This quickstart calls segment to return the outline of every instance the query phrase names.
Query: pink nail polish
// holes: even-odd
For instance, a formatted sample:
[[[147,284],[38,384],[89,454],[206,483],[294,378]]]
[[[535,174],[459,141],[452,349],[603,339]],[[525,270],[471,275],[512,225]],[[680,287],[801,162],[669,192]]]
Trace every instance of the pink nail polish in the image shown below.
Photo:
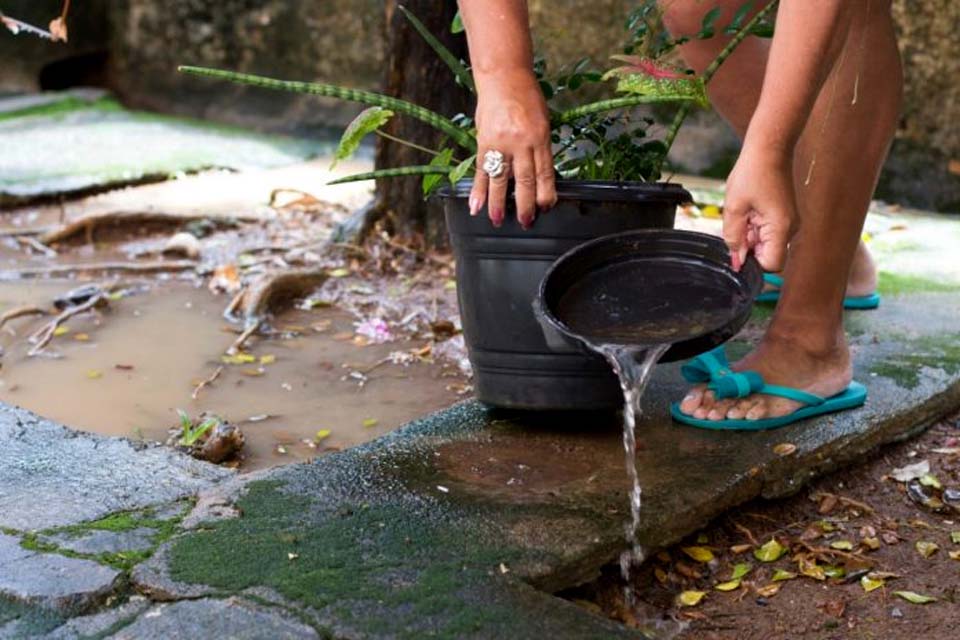
[[[491,220],[494,226],[498,228],[502,226],[504,219],[504,214],[503,210],[498,209],[494,209],[491,213]]]

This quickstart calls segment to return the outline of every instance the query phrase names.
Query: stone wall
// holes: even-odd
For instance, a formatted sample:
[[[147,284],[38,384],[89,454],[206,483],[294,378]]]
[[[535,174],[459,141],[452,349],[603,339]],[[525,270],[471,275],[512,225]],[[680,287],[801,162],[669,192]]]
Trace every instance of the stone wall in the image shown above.
[[[327,127],[339,127],[355,113],[354,107],[333,101],[284,95],[181,76],[174,71],[178,64],[210,65],[294,79],[325,81],[366,88],[378,86],[381,76],[383,0],[225,0],[215,3],[204,0],[88,0],[73,9],[70,45],[53,45],[35,39],[0,33],[0,91],[35,89],[42,69],[57,60],[99,52],[110,55],[100,77],[85,70],[82,76],[109,87],[134,106],[228,121],[267,129],[312,131]],[[950,161],[960,155],[960,46],[954,32],[960,21],[960,3],[955,0],[893,0],[907,73],[907,96],[900,135],[880,189],[883,197],[904,199],[921,206],[960,211],[960,177],[949,172]],[[529,0],[538,48],[551,60],[552,69],[587,55],[600,63],[619,49],[624,37],[623,23],[631,0],[591,0],[587,13],[581,0]],[[714,116],[700,115],[688,133],[690,152],[680,148],[681,165],[720,173],[736,153],[736,142]],[[58,10],[59,0],[0,0],[0,7],[9,14],[45,24]]]

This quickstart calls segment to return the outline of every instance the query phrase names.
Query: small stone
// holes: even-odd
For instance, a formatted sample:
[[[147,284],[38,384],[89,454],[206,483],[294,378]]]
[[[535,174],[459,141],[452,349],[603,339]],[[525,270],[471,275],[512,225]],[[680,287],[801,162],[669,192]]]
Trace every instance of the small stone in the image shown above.
[[[79,553],[95,555],[102,553],[114,553],[126,551],[141,551],[150,549],[153,545],[153,537],[157,534],[154,529],[142,527],[128,531],[91,530],[80,535],[73,535],[65,533],[41,537],[40,541],[52,543],[60,548]]]
[[[896,618],[898,619],[903,618],[903,614],[901,610],[897,607],[893,607],[891,611],[891,617]]]

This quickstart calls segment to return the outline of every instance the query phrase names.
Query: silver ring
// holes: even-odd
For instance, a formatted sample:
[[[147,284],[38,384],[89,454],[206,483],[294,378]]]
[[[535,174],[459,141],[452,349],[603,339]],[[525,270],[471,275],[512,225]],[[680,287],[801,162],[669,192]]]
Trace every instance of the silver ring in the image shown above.
[[[501,176],[506,172],[506,165],[504,155],[501,151],[489,150],[484,155],[483,160],[482,169],[492,180]]]

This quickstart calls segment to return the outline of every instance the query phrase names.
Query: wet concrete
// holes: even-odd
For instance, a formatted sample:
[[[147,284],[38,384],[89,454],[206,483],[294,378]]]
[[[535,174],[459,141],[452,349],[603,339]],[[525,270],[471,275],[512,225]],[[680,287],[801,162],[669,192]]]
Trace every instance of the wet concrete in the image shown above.
[[[310,464],[273,470],[248,486],[238,501],[240,515],[170,542],[163,555],[146,564],[162,564],[182,586],[197,583],[228,593],[263,584],[298,602],[323,629],[346,624],[345,637],[387,637],[398,625],[444,636],[496,637],[505,631],[497,620],[509,618],[513,637],[537,637],[538,632],[564,637],[593,637],[609,632],[606,623],[585,612],[566,612],[560,602],[524,589],[524,583],[551,593],[589,580],[622,550],[627,505],[618,422],[609,416],[587,415],[526,416],[489,411],[469,402],[417,422],[378,441]],[[884,443],[909,437],[960,404],[960,365],[956,350],[960,297],[949,293],[889,296],[881,311],[851,317],[857,377],[870,388],[871,399],[865,408],[765,433],[716,433],[675,425],[668,419],[667,406],[685,391],[676,366],[660,367],[645,404],[649,412],[638,429],[638,465],[645,495],[639,539],[649,552],[671,544],[727,510],[758,496],[777,497],[795,492],[812,478],[860,459]],[[232,549],[255,548],[257,553],[230,553],[230,570],[218,569],[213,558],[219,548]],[[438,618],[416,620],[405,615],[428,601],[442,611]],[[563,610],[570,618],[536,618],[533,613],[542,600],[552,613]],[[469,634],[461,626],[465,610],[490,613],[471,620]],[[780,443],[796,444],[796,451],[784,457],[773,450]],[[526,595],[504,601],[513,588]],[[923,357],[923,367],[909,365],[913,357]],[[313,581],[322,594],[303,591]],[[734,353],[747,345],[732,344]]]
[[[116,102],[101,100],[88,104],[64,100],[62,110],[55,109],[58,103],[34,105],[33,109],[17,110],[23,98],[0,99],[0,110],[5,99],[16,101],[7,117],[0,117],[0,135],[4,142],[4,152],[0,158],[0,206],[11,206],[37,199],[82,193],[138,182],[162,180],[179,174],[213,168],[237,170],[288,165],[318,154],[326,147],[320,143],[260,135],[233,128],[212,126],[198,122],[123,110]]]

